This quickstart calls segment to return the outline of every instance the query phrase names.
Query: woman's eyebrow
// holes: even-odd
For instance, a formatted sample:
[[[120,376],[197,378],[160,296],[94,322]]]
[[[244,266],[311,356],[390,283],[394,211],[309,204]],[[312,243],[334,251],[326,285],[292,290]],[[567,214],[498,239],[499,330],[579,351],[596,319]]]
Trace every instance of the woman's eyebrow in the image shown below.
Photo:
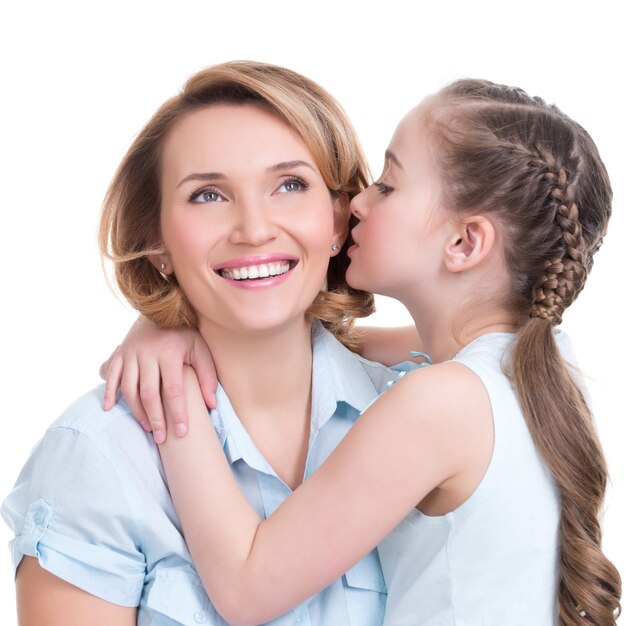
[[[304,166],[316,171],[316,169],[312,165],[305,161],[299,160],[295,160],[291,161],[281,162],[267,168],[267,171],[273,172],[275,171],[295,168],[296,167]]]
[[[178,184],[176,188],[178,188],[185,183],[191,181],[211,181],[224,180],[228,177],[224,174],[219,172],[207,172],[205,173],[192,173],[181,180]],[[307,167],[314,171],[316,171],[314,167],[305,161],[299,160],[293,160],[278,163],[267,168],[267,171],[271,172],[299,167]]]
[[[183,179],[179,182],[176,188],[178,188],[186,182],[191,181],[209,181],[222,180],[226,179],[226,175],[222,173],[218,172],[208,172],[206,173],[194,173],[189,175]]]

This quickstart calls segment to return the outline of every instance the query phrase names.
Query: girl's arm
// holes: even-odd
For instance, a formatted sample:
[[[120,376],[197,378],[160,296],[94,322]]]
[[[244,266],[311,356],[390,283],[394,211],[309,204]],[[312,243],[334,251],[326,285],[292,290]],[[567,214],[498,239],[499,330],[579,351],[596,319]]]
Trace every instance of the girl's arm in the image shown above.
[[[182,379],[183,364],[191,365],[196,372],[205,402],[211,408],[215,407],[216,374],[210,350],[198,332],[189,328],[159,329],[144,318],[138,318],[131,328],[121,344],[101,366],[100,375],[106,382],[103,408],[107,410],[115,406],[117,390],[121,388],[122,393],[133,414],[146,430],[153,432],[157,443],[164,441],[167,433],[167,423],[173,424],[176,433],[182,437],[187,431],[187,409],[183,392]],[[362,354],[367,359],[392,366],[408,359],[410,350],[420,350],[421,343],[414,326],[389,328],[361,327],[359,331],[363,337]]]
[[[369,360],[378,362],[388,366],[392,366],[402,362],[408,360],[410,351],[422,351],[422,343],[414,325],[402,327],[377,327],[361,326],[357,328],[362,338],[361,355]]]
[[[190,414],[190,435],[184,439],[170,438],[160,449],[174,503],[192,555],[209,596],[226,621],[233,624],[256,624],[278,616],[329,584],[371,550],[414,507],[436,488],[441,490],[451,511],[470,495],[486,469],[491,453],[491,415],[488,397],[477,376],[458,363],[445,363],[408,374],[369,408],[317,472],[303,484],[265,522],[258,517],[238,487],[211,424],[193,373],[185,372],[185,386]]]
[[[83,626],[87,623],[91,626],[134,626],[136,622],[136,609],[113,604],[86,592],[55,576],[40,566],[37,559],[33,557],[24,557],[17,570],[16,583],[18,622],[20,626]]]

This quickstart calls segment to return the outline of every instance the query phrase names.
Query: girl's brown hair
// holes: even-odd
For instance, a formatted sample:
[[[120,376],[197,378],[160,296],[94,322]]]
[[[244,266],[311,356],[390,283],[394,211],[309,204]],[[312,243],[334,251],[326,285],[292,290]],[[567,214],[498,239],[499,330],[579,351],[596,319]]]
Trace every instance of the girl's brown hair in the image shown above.
[[[135,139],[122,161],[107,192],[100,221],[99,240],[101,254],[114,262],[114,276],[119,289],[133,307],[156,325],[167,327],[182,325],[197,327],[197,318],[174,276],[164,277],[150,262],[149,257],[164,251],[157,246],[160,220],[160,157],[165,138],[177,120],[190,111],[217,103],[259,103],[271,108],[307,145],[330,192],[335,195],[344,194],[351,198],[366,186],[370,174],[357,137],[343,109],[328,93],[313,81],[288,69],[269,64],[247,61],[236,61],[209,67],[193,75],[185,84],[180,93],[164,103]],[[320,319],[324,325],[349,347],[355,347],[356,337],[352,332],[355,318],[369,315],[373,310],[373,295],[350,288],[345,281],[345,271],[349,263],[346,251],[352,241],[347,241],[338,255],[331,257],[325,286],[307,312],[309,317]]]
[[[601,551],[601,530],[599,520],[608,478],[607,467],[588,405],[556,346],[554,327],[559,324],[563,313],[583,288],[595,253],[603,241],[611,211],[612,193],[608,175],[589,133],[555,107],[518,89],[478,80],[461,80],[449,85],[432,98],[426,110],[439,150],[445,206],[457,212],[478,212],[491,215],[504,229],[504,253],[513,283],[504,303],[519,316],[520,326],[510,374],[532,437],[550,470],[559,489],[561,504],[560,543],[559,624],[570,626],[590,624],[613,626],[620,612],[621,582],[619,573]]]

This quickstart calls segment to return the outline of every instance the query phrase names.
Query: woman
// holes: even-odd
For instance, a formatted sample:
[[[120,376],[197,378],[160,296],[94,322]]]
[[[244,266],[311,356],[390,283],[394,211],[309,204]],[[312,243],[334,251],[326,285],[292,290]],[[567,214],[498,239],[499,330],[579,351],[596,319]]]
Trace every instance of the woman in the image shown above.
[[[101,249],[114,261],[117,284],[132,305],[158,326],[196,326],[212,346],[220,382],[214,426],[232,471],[259,516],[269,516],[302,480],[316,470],[366,407],[394,376],[387,368],[361,359],[336,341],[355,342],[351,330],[354,318],[372,311],[372,295],[349,288],[344,279],[350,198],[363,188],[368,172],[352,127],[335,101],[315,83],[291,71],[266,64],[239,62],[214,66],[191,77],[180,94],[165,103],[136,138],[115,175],[104,204],[101,226]],[[102,388],[81,397],[52,427],[31,455],[2,511],[17,537],[12,541],[20,624],[224,624],[209,602],[194,568],[172,506],[156,446],[123,404],[108,413],[102,411]],[[381,624],[384,612],[385,588],[375,550],[344,575],[273,624]]]

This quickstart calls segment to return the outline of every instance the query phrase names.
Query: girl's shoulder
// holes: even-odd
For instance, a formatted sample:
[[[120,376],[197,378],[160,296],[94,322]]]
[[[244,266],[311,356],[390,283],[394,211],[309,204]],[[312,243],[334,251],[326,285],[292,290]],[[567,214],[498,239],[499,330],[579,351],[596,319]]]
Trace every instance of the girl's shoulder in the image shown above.
[[[463,363],[452,360],[416,369],[407,373],[390,388],[375,404],[381,403],[381,410],[402,415],[408,420],[417,422],[426,427],[449,430],[458,433],[468,432],[480,425],[488,427],[491,421],[491,407],[488,393],[480,377]]]

